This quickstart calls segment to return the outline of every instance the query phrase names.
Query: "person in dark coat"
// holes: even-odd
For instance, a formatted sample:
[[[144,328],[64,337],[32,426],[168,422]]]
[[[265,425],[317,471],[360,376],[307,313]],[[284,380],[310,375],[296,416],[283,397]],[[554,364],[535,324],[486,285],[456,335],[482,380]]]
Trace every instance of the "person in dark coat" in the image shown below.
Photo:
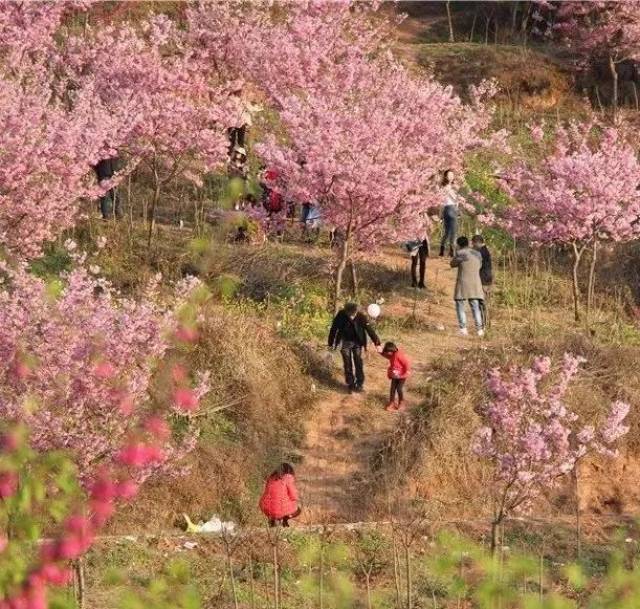
[[[480,277],[484,293],[484,298],[482,302],[482,311],[485,328],[488,324],[488,308],[492,289],[493,281],[492,260],[490,251],[486,245],[483,236],[477,233],[472,239],[473,248],[481,254],[482,258],[482,265],[480,269]]]
[[[367,316],[358,310],[358,305],[354,303],[347,303],[342,310],[338,312],[334,319],[329,334],[328,343],[329,349],[336,349],[340,344],[340,349],[343,360],[345,380],[350,392],[362,392],[365,378],[362,354],[363,349],[367,347],[367,335],[376,346],[380,346],[381,342],[375,331],[369,323]]]
[[[111,188],[100,197],[100,209],[103,219],[107,220],[111,218],[115,212],[116,218],[120,219],[122,216],[122,208],[119,197],[116,197],[116,192],[115,188]],[[94,167],[95,172],[99,183],[111,179],[119,169],[119,159],[116,157],[109,158],[100,160]]]

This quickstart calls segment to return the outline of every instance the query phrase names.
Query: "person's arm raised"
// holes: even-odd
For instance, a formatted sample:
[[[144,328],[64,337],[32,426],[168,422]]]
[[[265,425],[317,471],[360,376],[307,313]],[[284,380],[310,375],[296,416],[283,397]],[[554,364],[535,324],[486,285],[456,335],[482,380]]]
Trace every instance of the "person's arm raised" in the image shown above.
[[[376,346],[380,346],[381,342],[377,334],[373,328],[370,324],[367,318],[362,314],[362,318],[365,330],[374,344]]]

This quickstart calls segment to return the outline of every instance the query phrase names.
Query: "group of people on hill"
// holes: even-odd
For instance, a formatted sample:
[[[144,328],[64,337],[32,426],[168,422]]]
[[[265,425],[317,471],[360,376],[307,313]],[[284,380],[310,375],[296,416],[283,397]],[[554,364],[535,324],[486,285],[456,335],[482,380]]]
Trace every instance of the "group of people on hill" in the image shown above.
[[[347,303],[334,317],[329,333],[328,346],[331,351],[339,348],[342,358],[346,385],[350,393],[359,393],[364,391],[365,376],[363,354],[367,347],[368,338],[372,341],[378,353],[389,361],[387,375],[391,383],[389,395],[389,401],[386,407],[386,411],[401,411],[405,409],[404,392],[404,385],[410,374],[410,362],[407,356],[392,342],[387,342],[383,345],[367,315],[361,311],[356,303]]]
[[[389,401],[385,409],[390,412],[405,410],[404,389],[405,382],[410,375],[410,359],[392,342],[387,342],[383,345],[368,317],[355,303],[348,303],[335,316],[329,332],[328,345],[332,351],[340,348],[344,369],[345,381],[350,394],[363,392],[365,380],[363,352],[367,348],[368,338],[372,341],[378,353],[388,361],[387,375],[390,382]],[[300,515],[299,495],[296,487],[294,470],[290,463],[283,463],[267,477],[259,505],[260,509],[267,518],[271,527],[281,524],[284,528],[289,526],[289,520]]]
[[[441,209],[442,233],[439,255],[443,257],[448,251],[451,267],[457,269],[457,274],[453,297],[460,335],[468,335],[466,305],[469,304],[478,336],[483,336],[488,323],[487,306],[493,282],[493,274],[491,254],[481,234],[474,235],[470,241],[468,237],[457,235],[459,213],[462,200],[454,187],[455,176],[451,169],[443,173],[442,183],[443,200]],[[387,376],[390,382],[389,397],[385,410],[389,412],[403,411],[406,407],[404,392],[405,384],[411,373],[411,362],[405,353],[393,342],[382,343],[368,315],[355,303],[349,302],[334,317],[328,334],[328,346],[331,351],[339,349],[342,358],[345,383],[350,394],[364,392],[365,376],[363,354],[370,340],[380,355],[388,360]],[[289,526],[289,520],[301,514],[293,467],[287,463],[283,463],[268,477],[259,507],[267,517],[271,526],[281,523],[285,527]],[[430,251],[426,221],[424,234],[404,245],[411,256],[411,272],[412,288],[425,289],[426,266]]]
[[[466,308],[466,302],[470,306],[478,335],[483,337],[488,321],[488,301],[490,297],[493,280],[492,260],[490,252],[481,234],[474,235],[471,241],[465,236],[457,236],[460,207],[464,201],[455,189],[455,176],[452,169],[444,171],[441,183],[443,199],[440,214],[442,225],[442,235],[439,254],[442,258],[447,251],[451,259],[451,266],[458,269],[454,299],[460,335],[468,335]],[[429,238],[425,227],[424,234],[404,245],[411,257],[411,286],[418,289],[425,289],[426,263],[430,253]]]

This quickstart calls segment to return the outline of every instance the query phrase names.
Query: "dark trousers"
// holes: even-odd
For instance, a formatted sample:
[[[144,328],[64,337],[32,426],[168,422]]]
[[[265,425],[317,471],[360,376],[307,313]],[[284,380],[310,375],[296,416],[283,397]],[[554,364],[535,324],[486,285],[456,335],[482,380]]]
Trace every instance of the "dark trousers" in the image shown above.
[[[230,143],[229,146],[229,155],[235,147],[245,147],[246,135],[246,125],[239,127],[234,127],[227,129]]]
[[[406,379],[391,379],[390,396],[390,402],[394,402],[397,394],[398,402],[404,402],[404,395],[403,390]]]
[[[278,522],[281,522],[283,527],[289,527],[289,520],[298,517],[301,513],[301,508],[298,508],[294,513],[281,519],[269,519],[269,527],[275,527]]]
[[[449,243],[449,251],[452,256],[453,254],[456,242],[457,230],[457,210],[452,206],[448,206],[444,208],[443,217],[443,233],[440,248],[440,255],[444,255],[444,253],[447,243]]]
[[[423,244],[419,247],[416,255],[412,256],[411,263],[412,287],[425,287],[426,262],[428,253],[428,247],[424,241]],[[419,281],[417,275],[418,265],[419,263]]]
[[[343,342],[341,346],[341,353],[343,360],[345,379],[346,384],[350,387],[363,386],[365,379],[362,355],[362,346],[352,342]],[[355,367],[355,376],[354,374]]]
[[[112,218],[114,214],[117,219],[122,218],[122,207],[120,197],[116,195],[115,189],[110,189],[99,199],[102,218],[106,220]]]

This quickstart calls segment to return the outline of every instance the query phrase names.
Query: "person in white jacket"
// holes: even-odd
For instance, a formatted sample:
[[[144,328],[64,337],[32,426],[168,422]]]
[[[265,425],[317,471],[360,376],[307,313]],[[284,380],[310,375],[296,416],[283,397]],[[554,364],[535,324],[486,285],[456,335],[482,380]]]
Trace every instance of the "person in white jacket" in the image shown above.
[[[246,136],[247,130],[251,128],[253,124],[253,115],[259,112],[264,108],[258,104],[252,103],[242,96],[243,89],[240,87],[232,92],[237,101],[235,125],[228,129],[229,133],[230,145],[229,150],[231,154],[235,148],[244,148],[246,143]]]
[[[441,214],[443,225],[443,232],[440,247],[440,257],[444,256],[446,247],[448,242],[450,258],[454,256],[457,233],[457,226],[461,197],[456,191],[454,186],[455,176],[453,170],[449,169],[444,172],[441,184],[443,200]]]

